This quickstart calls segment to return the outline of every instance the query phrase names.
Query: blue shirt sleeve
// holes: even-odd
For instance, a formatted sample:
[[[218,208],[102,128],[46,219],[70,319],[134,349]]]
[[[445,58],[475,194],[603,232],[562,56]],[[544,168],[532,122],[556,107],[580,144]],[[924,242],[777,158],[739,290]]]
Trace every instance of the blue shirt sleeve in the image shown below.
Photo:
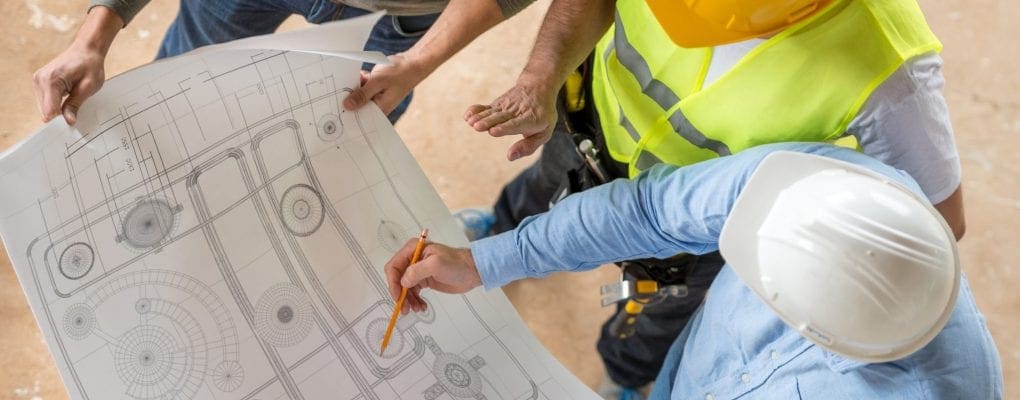
[[[902,173],[875,160],[848,149],[817,143],[784,143],[756,147],[731,156],[718,158],[684,167],[657,165],[632,180],[621,179],[568,197],[544,214],[527,218],[515,230],[471,243],[471,250],[484,285],[488,290],[525,277],[542,277],[552,272],[588,270],[610,262],[646,258],[667,258],[680,253],[703,254],[717,250],[720,232],[732,206],[750,176],[764,157],[778,149],[817,154],[867,166],[906,184],[917,192],[916,184]]]

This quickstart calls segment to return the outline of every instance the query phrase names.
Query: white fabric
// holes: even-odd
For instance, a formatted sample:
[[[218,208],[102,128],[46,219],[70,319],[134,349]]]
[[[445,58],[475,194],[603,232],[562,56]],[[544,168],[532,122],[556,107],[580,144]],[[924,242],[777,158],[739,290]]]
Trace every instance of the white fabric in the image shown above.
[[[927,53],[907,61],[875,90],[848,127],[847,132],[856,137],[864,153],[911,175],[918,183],[930,201],[936,205],[949,197],[961,184],[961,167],[946,103],[942,93],[944,79],[941,73],[942,59],[937,53]],[[753,39],[746,41],[715,47],[705,82],[705,88],[729,70],[764,39]]]

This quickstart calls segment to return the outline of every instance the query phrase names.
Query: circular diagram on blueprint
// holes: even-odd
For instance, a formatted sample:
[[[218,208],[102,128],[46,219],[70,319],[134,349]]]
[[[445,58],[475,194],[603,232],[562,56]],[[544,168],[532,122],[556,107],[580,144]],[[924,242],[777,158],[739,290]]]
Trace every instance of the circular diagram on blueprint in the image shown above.
[[[61,274],[67,278],[72,280],[76,280],[80,279],[90,272],[93,266],[95,258],[94,252],[91,246],[83,242],[76,242],[64,249],[59,258],[58,267]]]
[[[318,137],[324,141],[333,141],[342,136],[344,129],[343,121],[335,114],[328,114],[319,119],[317,129]]]
[[[166,201],[161,199],[146,199],[140,201],[131,208],[123,219],[121,232],[118,238],[135,250],[143,250],[155,247],[169,237],[175,227],[177,210]]]
[[[102,345],[89,354],[101,355],[89,369],[77,371],[78,378],[95,380],[107,377],[123,386],[108,387],[120,394],[117,398],[142,399],[193,399],[205,384],[219,392],[230,392],[240,388],[244,378],[244,371],[240,363],[237,331],[227,306],[212,288],[188,275],[168,270],[149,269],[118,275],[97,287],[80,303],[73,304],[64,310],[62,321],[64,334],[72,340]],[[112,374],[103,369],[112,362]]]
[[[303,291],[298,287],[290,283],[278,283],[265,291],[258,301],[255,314],[255,330],[262,339],[271,344],[278,347],[289,347],[301,342],[309,333],[312,327],[312,307],[311,303]]]
[[[297,236],[308,236],[315,232],[322,224],[325,212],[322,198],[316,190],[307,184],[295,184],[287,189],[283,194],[280,203],[280,213],[284,224],[291,233]]]

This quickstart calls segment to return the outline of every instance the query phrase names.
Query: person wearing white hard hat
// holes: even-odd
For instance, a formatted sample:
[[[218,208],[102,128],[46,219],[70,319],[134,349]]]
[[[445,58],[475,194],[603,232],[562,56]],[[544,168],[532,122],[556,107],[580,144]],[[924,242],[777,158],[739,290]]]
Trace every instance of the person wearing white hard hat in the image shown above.
[[[512,231],[473,242],[468,250],[428,243],[419,264],[408,265],[415,244],[412,239],[385,266],[391,293],[395,298],[403,287],[430,288],[449,293],[462,293],[480,285],[491,290],[517,279],[544,276],[552,272],[587,270],[612,261],[636,257],[660,257],[681,252],[703,254],[719,250],[727,262],[713,282],[707,299],[671,347],[649,397],[661,399],[814,399],[1001,399],[1004,391],[998,353],[962,273],[954,234],[909,175],[853,150],[820,143],[788,143],[763,146],[685,167],[657,165],[631,180],[620,179],[564,199],[545,214],[528,218]],[[422,311],[428,306],[418,294],[405,302],[405,311]]]
[[[489,211],[478,209],[456,213],[471,238],[511,230],[526,217],[548,210],[549,204],[570,193],[618,177],[630,177],[658,163],[682,166],[772,142],[840,142],[910,174],[960,238],[965,232],[960,162],[943,92],[941,45],[915,0],[555,0],[550,7],[531,55],[514,86],[490,102],[470,106],[464,118],[473,129],[495,136],[520,136],[506,151],[511,161],[541,149],[539,160],[505,185]],[[703,255],[677,254],[667,260],[632,259],[619,263],[626,281],[658,285],[682,301],[658,301],[663,295],[620,301],[615,316],[603,325],[597,346],[609,379],[620,387],[603,390],[604,395],[641,388],[654,378],[673,337],[685,326],[723,263],[717,252]]]

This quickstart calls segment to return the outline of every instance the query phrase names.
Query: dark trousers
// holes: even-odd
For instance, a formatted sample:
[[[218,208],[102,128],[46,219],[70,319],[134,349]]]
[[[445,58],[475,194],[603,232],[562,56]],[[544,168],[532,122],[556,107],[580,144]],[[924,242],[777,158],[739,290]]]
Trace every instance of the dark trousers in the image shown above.
[[[673,298],[646,306],[638,318],[635,334],[621,340],[609,333],[609,320],[604,324],[597,346],[609,376],[620,386],[636,388],[654,381],[671,345],[702,302],[708,288],[724,263],[719,252],[698,256],[687,256],[680,261],[687,272],[688,296]],[[512,230],[526,217],[548,211],[552,201],[566,188],[577,190],[584,187],[577,179],[579,169],[585,168],[583,160],[575,149],[574,143],[562,120],[557,125],[550,141],[543,146],[539,159],[504,187],[494,207],[496,233]],[[612,177],[625,177],[626,168],[605,156],[601,160]],[[609,155],[603,145],[602,155]],[[599,145],[603,141],[596,138]]]

